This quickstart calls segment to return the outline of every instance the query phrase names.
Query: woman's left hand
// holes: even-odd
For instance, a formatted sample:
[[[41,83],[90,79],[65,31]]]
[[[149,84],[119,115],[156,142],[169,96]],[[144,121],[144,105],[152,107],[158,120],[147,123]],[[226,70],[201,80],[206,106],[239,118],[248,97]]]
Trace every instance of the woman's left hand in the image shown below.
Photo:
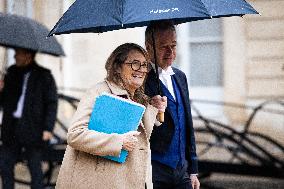
[[[138,142],[138,138],[137,138],[140,133],[141,132],[135,131],[130,131],[121,135],[123,135],[123,144],[122,148],[128,151],[132,151],[136,146]]]
[[[161,97],[160,95],[157,95],[151,98],[153,99],[150,100],[150,104],[159,110],[159,112],[165,112],[165,110],[167,106],[167,97],[165,96]]]

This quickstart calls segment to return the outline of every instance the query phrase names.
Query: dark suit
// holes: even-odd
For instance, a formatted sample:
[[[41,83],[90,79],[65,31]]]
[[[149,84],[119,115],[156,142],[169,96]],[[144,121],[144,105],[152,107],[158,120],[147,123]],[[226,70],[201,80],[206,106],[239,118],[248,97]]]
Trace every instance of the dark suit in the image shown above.
[[[57,92],[55,82],[49,70],[45,69],[34,62],[30,65],[24,68],[20,68],[13,65],[8,70],[4,80],[4,87],[0,95],[0,104],[3,109],[3,118],[1,132],[1,139],[3,143],[3,150],[1,156],[1,172],[4,184],[4,188],[13,188],[13,174],[12,170],[16,161],[17,157],[22,149],[24,147],[28,155],[29,163],[28,163],[32,176],[32,182],[35,186],[31,188],[39,188],[41,184],[35,183],[37,179],[42,179],[42,175],[40,167],[41,153],[44,143],[42,139],[43,130],[52,132],[55,123],[57,111]],[[21,118],[14,118],[13,114],[17,108],[18,101],[21,95],[24,81],[24,75],[29,72],[30,73],[27,82],[23,107],[23,110]]]
[[[188,174],[195,174],[198,172],[197,161],[196,149],[194,133],[189,96],[187,80],[185,74],[181,71],[175,68],[172,68],[175,74],[172,76],[175,80],[180,90],[182,101],[184,105],[185,118],[186,122],[185,124],[186,128],[186,148],[185,157],[188,163],[188,167],[187,170]],[[165,113],[165,120],[163,124],[158,127],[154,127],[150,140],[150,144],[152,152],[157,152],[162,154],[166,152],[168,149],[172,140],[174,134],[175,128],[174,122],[169,109],[167,106]],[[158,94],[156,80],[154,70],[153,72],[153,68],[149,73],[146,81],[145,88],[145,92],[148,96],[152,97]],[[153,162],[153,166],[157,163],[156,162]],[[158,168],[162,169],[163,165]],[[153,172],[153,177],[156,174]],[[154,171],[158,169],[153,168]],[[162,94],[163,96],[166,94]],[[155,178],[152,179],[155,180]]]

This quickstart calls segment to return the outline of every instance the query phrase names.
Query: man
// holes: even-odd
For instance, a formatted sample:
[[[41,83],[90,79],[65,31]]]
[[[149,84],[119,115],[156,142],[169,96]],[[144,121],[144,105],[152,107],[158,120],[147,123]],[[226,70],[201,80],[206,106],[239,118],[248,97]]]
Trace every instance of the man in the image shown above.
[[[199,189],[200,184],[197,175],[197,159],[194,134],[187,81],[185,74],[181,71],[172,67],[172,65],[176,57],[176,46],[177,44],[175,27],[171,21],[152,22],[147,28],[145,34],[145,44],[151,60],[154,62],[154,54],[152,36],[152,32],[154,32],[156,55],[156,62],[159,67],[159,76],[162,93],[162,95],[167,97],[167,107],[164,115],[165,119],[161,126],[157,127],[154,127],[150,141],[152,154],[153,180],[154,189]],[[155,69],[152,69],[149,74],[145,86],[145,90],[146,94],[152,97],[158,94],[157,85],[155,77]]]
[[[0,105],[3,109],[3,118],[1,132],[1,139],[3,143],[0,161],[1,168],[2,186],[3,189],[14,189],[14,167],[20,153],[24,150],[26,152],[28,163],[28,167],[32,178],[31,187],[33,189],[40,189],[44,188],[43,183],[43,175],[41,167],[41,154],[45,143],[52,138],[52,131],[55,123],[57,110],[57,93],[55,81],[50,72],[50,71],[38,65],[34,60],[35,52],[23,49],[15,49],[15,58],[16,64],[9,67],[0,91]]]

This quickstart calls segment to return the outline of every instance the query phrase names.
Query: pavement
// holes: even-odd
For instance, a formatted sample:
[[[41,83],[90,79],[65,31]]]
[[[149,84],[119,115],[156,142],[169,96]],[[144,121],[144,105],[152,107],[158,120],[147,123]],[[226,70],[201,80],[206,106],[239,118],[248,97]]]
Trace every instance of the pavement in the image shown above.
[[[256,177],[248,176],[236,175],[214,174],[213,173],[210,177],[201,179],[201,188],[199,189],[284,189],[284,179],[267,178],[263,177]],[[18,175],[18,178],[23,178],[29,180],[29,174],[27,170],[23,170],[26,168],[21,167],[17,167],[16,171],[19,172],[15,174],[21,173],[23,175]],[[16,185],[15,189],[29,189],[29,187],[21,184],[16,184]],[[56,177],[58,172],[57,170],[54,176],[55,177]],[[1,186],[0,184],[0,189],[2,189]],[[45,188],[48,189],[53,189],[51,188]],[[1,180],[0,178],[0,182],[1,184]]]
[[[213,174],[208,178],[202,179],[201,182],[201,189],[284,189],[284,179],[280,179],[261,177],[245,176],[239,175],[235,175],[217,174]]]

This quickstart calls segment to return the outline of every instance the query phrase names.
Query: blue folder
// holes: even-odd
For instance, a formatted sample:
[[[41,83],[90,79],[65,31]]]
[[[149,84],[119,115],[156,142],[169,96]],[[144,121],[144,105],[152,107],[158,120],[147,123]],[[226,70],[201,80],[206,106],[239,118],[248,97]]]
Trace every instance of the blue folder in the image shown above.
[[[131,131],[137,130],[145,110],[144,106],[135,102],[130,101],[127,99],[106,93],[104,93],[97,97],[95,103],[90,119],[89,123],[88,128],[96,131],[110,134],[111,133],[115,133],[122,134]],[[121,163],[125,163],[128,153],[126,150],[122,150],[119,157],[111,156],[102,156],[102,157]]]

